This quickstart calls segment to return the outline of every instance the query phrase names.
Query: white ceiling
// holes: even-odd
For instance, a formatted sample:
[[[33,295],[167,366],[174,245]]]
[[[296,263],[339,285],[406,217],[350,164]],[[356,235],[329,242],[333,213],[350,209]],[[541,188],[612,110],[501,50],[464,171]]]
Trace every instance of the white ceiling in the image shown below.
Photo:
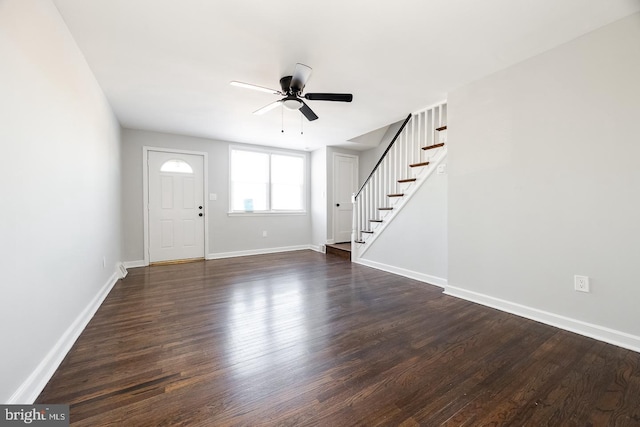
[[[324,145],[340,145],[357,149],[371,148],[371,144],[347,141],[384,127],[417,110],[446,98],[450,90],[537,54],[640,10],[640,0],[315,0],[53,0],[59,10],[124,127],[299,149],[314,149]],[[300,135],[300,112],[284,110],[284,135],[281,131],[282,115],[280,108],[259,117],[251,113],[279,97],[228,85],[232,79],[278,89],[280,76],[290,75],[297,61],[314,68],[306,92],[347,92],[355,95],[352,103],[307,101],[320,118],[313,122],[304,121],[304,135]]]

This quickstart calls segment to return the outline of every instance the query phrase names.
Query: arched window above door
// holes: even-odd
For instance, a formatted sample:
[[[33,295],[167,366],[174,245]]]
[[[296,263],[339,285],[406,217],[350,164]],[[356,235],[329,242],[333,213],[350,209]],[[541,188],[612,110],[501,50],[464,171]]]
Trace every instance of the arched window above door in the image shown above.
[[[191,166],[186,162],[182,160],[177,159],[173,159],[165,162],[161,167],[160,171],[165,172],[182,173],[193,174],[193,170]]]

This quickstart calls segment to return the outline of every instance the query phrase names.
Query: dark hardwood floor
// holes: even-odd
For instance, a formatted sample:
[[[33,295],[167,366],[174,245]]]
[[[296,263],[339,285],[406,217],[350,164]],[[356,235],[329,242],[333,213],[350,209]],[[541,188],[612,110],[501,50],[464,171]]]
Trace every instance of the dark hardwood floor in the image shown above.
[[[640,426],[640,354],[441,294],[440,288],[351,263],[335,256],[303,251],[129,270],[128,277],[117,284],[40,396],[37,403],[70,403],[73,426],[224,426],[228,425],[329,426],[439,426],[501,426]]]

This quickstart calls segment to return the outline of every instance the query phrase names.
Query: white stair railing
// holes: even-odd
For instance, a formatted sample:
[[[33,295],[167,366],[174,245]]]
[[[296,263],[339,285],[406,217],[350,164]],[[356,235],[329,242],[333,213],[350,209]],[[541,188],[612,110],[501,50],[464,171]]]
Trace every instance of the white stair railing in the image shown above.
[[[446,138],[447,108],[446,101],[409,115],[365,182],[354,196],[352,243],[352,254],[356,259],[380,233],[414,192],[431,173],[446,154]]]

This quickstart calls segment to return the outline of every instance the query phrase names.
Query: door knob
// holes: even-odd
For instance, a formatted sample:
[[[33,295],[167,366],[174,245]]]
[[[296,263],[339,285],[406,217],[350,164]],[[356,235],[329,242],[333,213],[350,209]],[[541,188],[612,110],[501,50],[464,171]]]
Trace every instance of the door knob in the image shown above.
[[[336,206],[339,207],[340,205],[341,204],[337,203]]]
[[[199,209],[203,209],[203,206],[199,206]]]
[[[203,213],[199,213],[199,216],[202,217],[203,215]]]

